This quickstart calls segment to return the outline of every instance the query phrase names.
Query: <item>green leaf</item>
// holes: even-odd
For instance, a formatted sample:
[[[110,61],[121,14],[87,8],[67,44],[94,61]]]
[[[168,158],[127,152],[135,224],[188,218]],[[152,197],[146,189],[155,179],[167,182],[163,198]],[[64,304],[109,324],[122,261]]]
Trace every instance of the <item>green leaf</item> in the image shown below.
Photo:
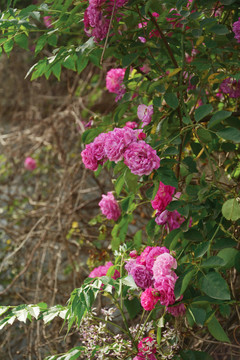
[[[213,359],[210,355],[205,352],[196,351],[190,350],[183,350],[185,351],[181,351],[180,355],[182,360],[213,360]]]
[[[92,142],[95,138],[96,137],[100,134],[102,130],[99,128],[94,128],[90,129],[87,129],[82,135],[82,141],[84,144],[88,144]]]
[[[218,35],[225,35],[229,33],[229,32],[228,28],[225,25],[221,24],[217,24],[210,28],[210,31],[213,32]]]
[[[47,40],[48,44],[55,47],[57,45],[57,41],[58,39],[56,35],[57,34],[53,34],[49,36]]]
[[[25,307],[24,309],[22,309],[18,311],[15,312],[15,314],[18,320],[24,322],[25,324],[27,319],[28,313],[28,311]]]
[[[138,181],[139,177],[136,175],[132,174],[130,170],[128,169],[127,169],[124,174],[125,182],[127,186],[129,191],[134,193],[135,194],[137,192],[138,188]]]
[[[19,34],[15,36],[14,39],[15,43],[21,47],[22,48],[26,50],[28,50],[28,37],[24,34]]]
[[[88,58],[86,57],[80,56],[79,58],[78,56],[77,63],[77,71],[79,75],[86,67],[88,63]]]
[[[189,213],[189,208],[188,204],[184,201],[180,200],[172,200],[168,206],[167,205],[167,210],[172,211],[176,210],[182,215],[185,217],[188,217]]]
[[[216,339],[223,342],[227,342],[230,343],[230,341],[227,335],[222,327],[215,316],[214,315],[208,323],[208,329],[212,336]]]
[[[157,171],[157,172],[159,176],[160,181],[164,183],[166,185],[170,185],[176,188],[178,187],[178,182],[176,177],[174,173],[171,169],[163,168],[160,167]]]
[[[9,306],[0,306],[0,316],[4,314],[9,308]]]
[[[209,104],[204,104],[206,105],[203,105],[197,108],[195,112],[195,119],[198,123],[201,120],[213,111],[213,107]]]
[[[119,196],[122,190],[123,186],[125,182],[125,179],[123,174],[121,174],[117,179],[114,185],[115,187],[116,195]]]
[[[224,129],[217,132],[216,134],[221,138],[232,141],[236,143],[240,143],[240,130],[236,128],[230,127],[228,127]]]
[[[68,56],[67,56],[62,64],[64,67],[70,70],[76,71],[74,70],[76,70],[75,61],[70,55]]]
[[[225,262],[221,257],[216,256],[212,256],[207,259],[208,260],[203,261],[203,263],[201,265],[202,268],[211,268],[220,267],[224,266]]]
[[[212,298],[222,300],[229,300],[231,299],[229,289],[227,283],[221,276],[219,273],[212,271],[214,272],[209,272],[208,274],[203,276],[201,279],[200,285],[200,289],[207,295]]]
[[[164,245],[168,248],[169,248],[180,239],[182,232],[179,228],[173,230],[165,237],[164,241]]]
[[[59,81],[60,81],[61,73],[61,64],[62,63],[58,62],[57,63],[53,65],[51,69],[54,75],[58,80]]]
[[[235,262],[235,258],[238,253],[239,253],[237,249],[231,248],[224,248],[226,249],[222,249],[217,255],[219,258],[223,259],[224,263],[224,268],[227,269],[233,267]]]
[[[139,250],[141,246],[142,242],[142,230],[138,230],[135,234],[133,239],[134,247],[135,248],[137,249],[135,250]]]
[[[47,42],[47,35],[45,34],[41,36],[40,36],[37,42],[35,49],[35,54],[38,54],[43,48]]]
[[[194,228],[190,228],[187,232],[184,233],[184,238],[192,242],[201,242],[203,241],[203,237],[200,231]]]
[[[239,219],[240,217],[240,203],[236,200],[238,199],[229,199],[223,204],[222,209],[222,213],[224,217],[228,220],[235,221]]]
[[[215,126],[223,120],[224,120],[230,117],[232,113],[232,112],[227,111],[223,110],[216,112],[211,118],[208,124],[208,128],[211,128]]]
[[[184,293],[187,288],[189,283],[194,276],[196,272],[196,270],[195,269],[191,270],[191,268],[189,272],[189,270],[179,277],[176,282],[174,291],[176,299],[177,299]]]
[[[45,60],[41,60],[38,62],[34,72],[32,73],[31,80],[35,80],[37,78],[41,76],[46,72],[48,71],[49,67],[48,62],[47,64],[47,59],[43,59]]]
[[[207,251],[209,247],[210,243],[210,241],[202,243],[197,246],[195,251],[194,252],[195,257],[198,258],[203,256]]]
[[[130,319],[134,319],[140,312],[142,308],[140,302],[138,298],[134,297],[134,299],[130,300],[126,298],[124,301],[124,304],[129,314]]]
[[[133,275],[128,275],[128,276],[122,279],[123,284],[128,286],[129,287],[131,288],[129,289],[137,290],[138,288],[132,276]]]
[[[10,40],[8,40],[3,44],[3,48],[6,54],[9,54],[12,50],[13,48],[14,42],[11,38]]]
[[[178,99],[175,93],[165,93],[164,98],[166,102],[171,108],[175,109],[178,107],[178,103],[179,105]]]
[[[206,310],[203,309],[198,307],[190,306],[188,309],[188,311],[192,317],[194,321],[197,325],[199,325],[203,326],[206,319]]]
[[[129,66],[139,57],[139,53],[132,53],[130,54],[129,54],[123,57],[122,64],[123,68],[125,68]]]
[[[197,130],[197,134],[200,140],[204,143],[208,143],[212,142],[212,138],[211,133],[207,130],[202,128],[198,128]]]
[[[220,2],[224,5],[230,5],[234,3],[235,2],[237,1],[235,0],[220,0]]]
[[[127,212],[131,204],[134,199],[134,194],[131,194],[131,195],[125,198],[121,201],[121,207],[124,212]]]
[[[153,238],[155,233],[155,229],[157,224],[156,225],[155,219],[151,219],[148,223],[146,227],[146,231],[148,236],[151,238]]]

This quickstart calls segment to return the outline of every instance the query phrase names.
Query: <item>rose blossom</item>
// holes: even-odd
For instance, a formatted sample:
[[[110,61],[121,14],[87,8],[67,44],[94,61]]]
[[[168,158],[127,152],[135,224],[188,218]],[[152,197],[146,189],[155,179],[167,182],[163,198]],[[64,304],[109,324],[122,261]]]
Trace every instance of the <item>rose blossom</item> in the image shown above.
[[[165,247],[154,247],[149,253],[146,258],[146,268],[150,271],[152,271],[153,265],[155,261],[158,256],[164,253],[169,253],[169,250]]]
[[[133,174],[141,176],[144,175],[149,175],[154,169],[158,169],[160,165],[160,159],[157,155],[156,151],[149,145],[141,140],[137,143],[133,143],[129,145],[124,154],[124,162],[129,168]]]
[[[125,127],[127,127],[133,129],[137,128],[138,126],[139,125],[135,122],[128,121],[127,123],[126,121]]]
[[[131,251],[129,255],[130,255],[130,257],[134,259],[138,257],[138,255],[137,250],[132,250],[134,251]]]
[[[117,94],[117,96],[115,100],[116,101],[120,100],[123,96],[126,90],[125,89],[125,85],[124,87],[123,81],[126,69],[118,68],[114,69],[112,69],[107,72],[106,81],[106,86],[109,92]]]
[[[165,252],[157,257],[154,263],[152,268],[154,280],[158,282],[158,278],[164,275],[166,275],[170,274],[172,269],[176,269],[177,267],[177,262],[175,258],[171,255],[169,253]]]
[[[238,41],[236,42],[240,43],[240,16],[238,20],[239,21],[234,22],[233,27],[233,31],[235,35],[234,38]]]
[[[148,271],[144,265],[137,264],[131,268],[131,274],[137,286],[143,289],[145,289],[149,287],[152,283],[152,274]]]
[[[99,266],[93,269],[91,273],[90,273],[88,277],[92,278],[104,276],[107,274],[108,270],[114,264],[111,262],[107,262],[105,265],[101,266]],[[111,277],[114,279],[116,279],[120,277],[120,275],[119,271],[115,270],[114,275]]]
[[[43,19],[44,24],[46,27],[47,28],[53,28],[53,26],[51,20],[51,16],[44,16]]]
[[[132,258],[133,259],[131,259],[127,261],[126,260],[125,268],[129,275],[130,274],[131,274],[132,269],[134,268],[136,264],[136,260]]]
[[[29,157],[27,157],[24,162],[24,166],[27,170],[32,171],[36,168],[37,165],[35,160],[33,158]]]
[[[154,284],[155,289],[159,292],[160,299],[160,303],[165,306],[172,305],[175,301],[174,288],[177,276],[174,272],[171,273],[176,275],[175,276],[169,275],[158,276]]]
[[[98,167],[99,164],[103,164],[107,159],[105,151],[105,142],[107,135],[108,134],[102,133],[98,135],[92,143],[86,145],[85,149],[81,152],[82,160],[86,168],[96,171]]]
[[[119,206],[117,202],[112,193],[113,192],[108,192],[107,195],[102,194],[102,199],[99,203],[100,208],[102,212],[109,220],[112,219],[115,221],[121,216],[121,211]]]
[[[147,311],[149,311],[153,310],[159,299],[160,299],[159,294],[154,288],[150,287],[143,292],[142,291],[141,298],[141,304],[143,308]]]
[[[146,260],[147,256],[153,247],[149,246],[148,245],[136,260],[136,263],[144,265],[146,265]]]
[[[166,210],[161,213],[157,213],[156,216],[155,220],[158,225],[165,225],[165,228],[169,229],[169,231],[171,231],[180,227],[181,225],[185,220],[185,218],[176,210],[175,210],[171,212],[167,210]]]
[[[229,77],[230,78],[226,78],[222,83],[221,82],[220,89],[223,93],[228,94],[230,98],[236,98],[240,97],[240,81],[238,81],[234,79]]]
[[[186,310],[185,306],[182,302],[181,304],[179,304],[175,306],[171,307],[167,307],[166,309],[168,313],[169,313],[175,317],[182,316],[185,314]]]
[[[147,106],[143,104],[142,104],[138,106],[137,113],[138,118],[143,121],[142,127],[143,127],[149,124],[151,121],[153,113],[153,105]]]
[[[105,149],[106,155],[110,161],[114,161],[117,162],[123,159],[124,153],[130,144],[137,141],[137,138],[135,132],[131,128],[125,127],[127,128],[116,128],[112,131],[107,134],[105,141]]]
[[[91,144],[87,144],[85,148],[81,153],[83,164],[84,162],[85,167],[91,170],[96,171],[98,167],[98,162],[96,158],[95,157],[95,153],[93,143],[89,143]]]
[[[144,140],[146,138],[146,134],[142,132],[141,131],[138,135],[138,139],[140,140]]]
[[[172,197],[176,189],[172,186],[163,184],[160,180],[159,187],[159,188],[153,201],[151,201],[152,207],[160,212],[162,212],[172,200]]]
[[[103,40],[106,36],[108,32],[110,24],[110,19],[113,9],[114,5],[114,1],[96,0],[90,0],[89,5],[84,14],[84,30],[88,37],[93,36],[95,41],[99,41]],[[126,3],[126,0],[117,0],[115,3],[115,12]]]

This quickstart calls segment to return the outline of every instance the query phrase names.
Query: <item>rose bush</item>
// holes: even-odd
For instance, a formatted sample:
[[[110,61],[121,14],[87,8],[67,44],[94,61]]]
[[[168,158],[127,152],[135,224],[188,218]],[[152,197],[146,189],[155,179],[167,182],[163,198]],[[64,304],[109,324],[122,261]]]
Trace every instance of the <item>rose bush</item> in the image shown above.
[[[205,341],[211,344],[222,342],[226,348],[239,350],[236,334],[238,324],[232,331],[230,313],[239,317],[239,245],[240,204],[239,199],[239,145],[240,141],[239,112],[240,85],[239,60],[239,1],[158,1],[115,1],[63,2],[55,1],[32,5],[22,11],[9,7],[3,11],[0,25],[3,35],[1,47],[9,56],[14,44],[28,47],[28,36],[36,43],[35,54],[42,53],[30,70],[32,80],[44,75],[48,79],[51,74],[60,79],[62,66],[81,74],[91,63],[101,70],[102,74],[94,101],[89,101],[91,107],[98,96],[111,96],[111,109],[100,115],[94,107],[92,123],[83,133],[80,162],[87,169],[95,172],[96,180],[105,169],[111,177],[109,190],[99,203],[102,214],[98,213],[92,222],[100,223],[99,240],[103,229],[107,232],[107,249],[111,251],[112,261],[93,268],[80,288],[74,289],[67,304],[62,305],[69,331],[74,325],[76,332],[81,324],[79,343],[64,355],[51,355],[46,359],[145,359],[212,359],[213,349],[207,355]],[[17,319],[23,320],[18,308],[3,307],[4,316],[0,323],[1,328]],[[106,298],[106,308],[93,309],[96,298]],[[35,35],[39,19],[45,24],[44,34]],[[29,319],[33,316],[31,306],[25,304],[23,308]],[[37,305],[37,320],[48,311]],[[176,316],[181,325],[179,330],[173,328]],[[87,327],[93,328],[93,335],[87,338]],[[25,169],[34,170],[34,164],[27,163]],[[66,33],[71,39],[68,44],[64,43]],[[188,341],[189,336],[201,345]],[[97,243],[96,248],[104,245]]]

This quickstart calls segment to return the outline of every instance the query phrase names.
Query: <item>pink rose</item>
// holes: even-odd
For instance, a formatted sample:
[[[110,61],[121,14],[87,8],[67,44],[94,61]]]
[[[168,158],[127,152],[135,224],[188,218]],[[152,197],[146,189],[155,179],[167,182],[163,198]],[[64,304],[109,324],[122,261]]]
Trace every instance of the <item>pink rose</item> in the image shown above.
[[[135,134],[135,131],[130,128],[126,127],[127,128],[116,128],[112,131],[108,133],[105,142],[105,149],[106,155],[110,161],[114,161],[117,162],[123,159],[124,154],[126,150],[129,146],[132,143],[137,141],[137,138]]]
[[[112,262],[107,262],[105,265],[101,266],[99,266],[93,269],[91,273],[90,273],[88,277],[93,278],[97,277],[106,276],[107,273],[110,267],[114,265],[113,264]],[[115,270],[114,275],[111,277],[114,279],[116,279],[120,277],[120,275],[119,271]]]
[[[142,126],[143,127],[149,124],[151,121],[153,113],[153,105],[147,106],[143,104],[142,104],[138,106],[137,115],[140,120],[142,120],[143,123]]]
[[[158,256],[164,253],[169,253],[169,250],[165,247],[154,247],[149,253],[146,258],[146,268],[150,271],[152,271],[153,265],[155,261]]]
[[[169,253],[165,252],[157,257],[154,263],[152,268],[153,274],[155,281],[158,281],[158,278],[164,275],[166,275],[171,274],[171,270],[177,268],[177,262],[175,258],[171,255]]]
[[[151,201],[152,207],[160,212],[164,211],[168,204],[172,201],[172,197],[176,189],[175,187],[168,185],[166,185],[161,182],[159,184],[159,188],[153,201]]]
[[[36,168],[37,165],[35,160],[33,158],[29,157],[27,157],[24,162],[24,166],[27,170],[32,171]]]
[[[150,287],[143,292],[142,291],[141,298],[141,304],[143,308],[147,311],[149,311],[153,310],[155,306],[160,298],[158,293],[154,288]]]
[[[154,170],[158,169],[160,166],[160,159],[157,155],[156,151],[149,145],[141,140],[137,143],[133,143],[129,145],[124,154],[124,162],[129,168],[133,174],[141,176],[144,175],[148,175]]]
[[[121,215],[121,211],[117,201],[116,200],[113,195],[112,192],[108,192],[107,195],[102,194],[102,199],[99,203],[100,208],[102,212],[109,220],[112,219],[115,221],[119,220],[118,219]]]
[[[123,81],[126,69],[118,68],[114,69],[112,69],[108,71],[106,78],[106,86],[109,92],[117,94],[117,96],[115,100],[116,101],[120,100],[123,96],[126,90],[125,89],[125,85],[124,87]]]

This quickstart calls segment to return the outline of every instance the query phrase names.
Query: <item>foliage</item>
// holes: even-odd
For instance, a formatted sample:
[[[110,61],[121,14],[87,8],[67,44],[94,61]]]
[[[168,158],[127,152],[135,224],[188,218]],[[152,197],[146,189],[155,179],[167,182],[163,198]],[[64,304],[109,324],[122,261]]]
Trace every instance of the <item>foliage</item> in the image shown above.
[[[116,68],[124,68],[123,92],[111,111],[104,114],[93,112],[93,124],[83,132],[81,140],[88,147],[101,132],[108,134],[116,128],[124,128],[129,121],[138,121],[138,126],[147,137],[143,140],[156,151],[161,160],[160,167],[140,177],[123,161],[102,161],[94,175],[99,179],[105,169],[111,174],[112,187],[121,208],[121,217],[116,221],[109,222],[99,214],[90,221],[92,225],[100,223],[99,240],[106,239],[106,225],[111,227],[109,246],[113,253],[113,265],[105,275],[94,279],[88,277],[81,286],[73,291],[66,306],[56,305],[47,309],[45,304],[10,306],[1,307],[0,329],[16,320],[25,322],[34,318],[48,323],[57,316],[64,317],[70,332],[72,327],[79,328],[87,318],[91,326],[102,324],[103,328],[94,329],[103,337],[104,332],[109,336],[107,345],[100,342],[100,336],[93,339],[96,343],[89,354],[89,346],[80,339],[80,345],[61,355],[51,354],[47,359],[104,358],[120,358],[132,359],[139,353],[138,344],[144,335],[153,337],[156,341],[156,358],[195,359],[211,359],[211,355],[188,347],[188,343],[180,340],[182,334],[190,334],[198,339],[209,335],[228,346],[240,347],[233,344],[235,334],[222,324],[239,304],[239,288],[236,280],[239,276],[239,236],[240,213],[239,190],[239,145],[240,141],[239,110],[240,87],[239,58],[239,45],[232,30],[233,23],[238,21],[240,8],[238,2],[233,0],[212,1],[149,1],[132,0],[124,4],[117,14],[113,10],[108,33],[101,42],[84,34],[84,13],[89,4],[78,1],[48,0],[19,9],[9,2],[1,14],[0,27],[2,34],[0,50],[10,56],[14,46],[33,51],[37,60],[25,76],[35,80],[43,75],[48,80],[52,74],[60,81],[63,68],[82,74],[92,65],[105,75],[108,62],[114,61]],[[175,332],[171,328],[174,318],[160,302],[148,315],[140,305],[141,290],[125,268],[130,251],[137,250],[139,255],[146,246],[166,246],[176,258],[178,263],[175,296],[185,306],[186,314],[180,318],[182,329]],[[177,213],[182,221],[172,229],[168,223],[161,224],[157,223],[158,212],[150,205],[158,192],[160,182],[173,187],[181,194],[168,203],[165,208],[169,216]],[[114,316],[95,313],[93,309],[96,299],[104,298],[108,308],[112,305],[122,318],[119,323]],[[153,114],[147,125],[142,127],[137,115],[140,104],[153,105]],[[96,96],[104,91],[102,81],[96,89]],[[152,219],[144,219],[143,209],[152,214]],[[46,28],[43,21],[46,16],[50,17],[50,25]],[[225,79],[230,79],[231,83],[226,91]],[[143,211],[142,217],[137,217],[138,211]],[[113,278],[117,269],[119,277]],[[74,226],[67,235],[74,233]],[[120,334],[118,339],[113,337],[116,333]]]

